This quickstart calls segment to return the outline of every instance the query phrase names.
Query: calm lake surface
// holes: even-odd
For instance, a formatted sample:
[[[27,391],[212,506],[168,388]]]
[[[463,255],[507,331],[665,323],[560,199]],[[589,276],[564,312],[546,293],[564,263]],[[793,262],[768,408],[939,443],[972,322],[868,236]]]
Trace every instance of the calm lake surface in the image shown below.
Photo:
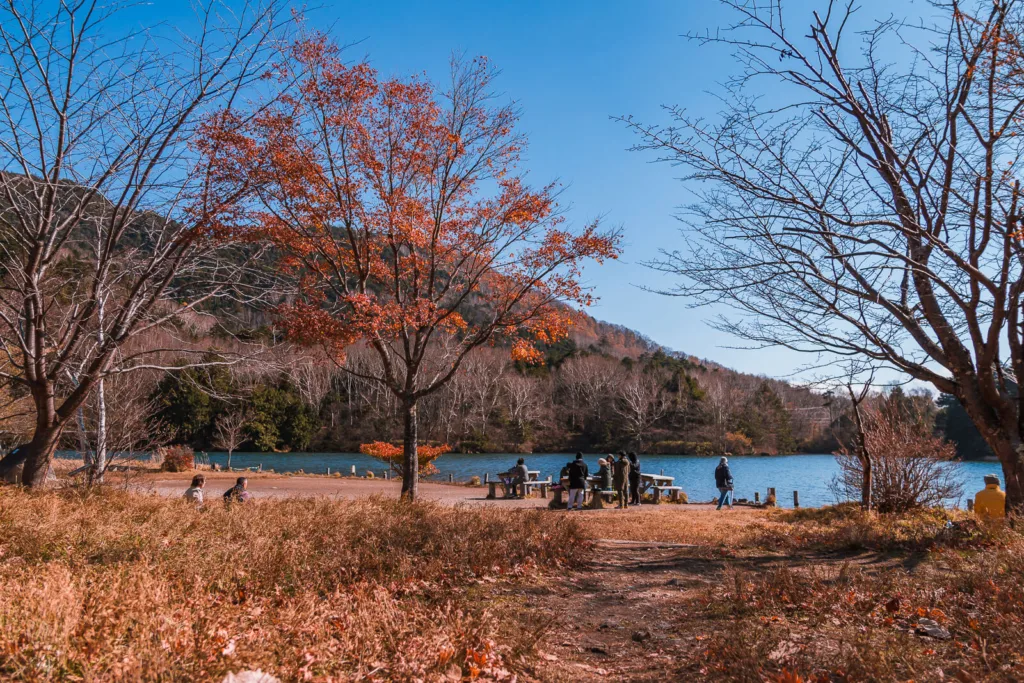
[[[753,456],[731,456],[730,461],[737,498],[751,498],[757,490],[763,498],[768,487],[776,487],[779,505],[792,507],[792,490],[799,490],[801,506],[808,507],[837,503],[828,486],[838,470],[832,455],[790,455],[769,457]],[[233,453],[232,467],[254,467],[259,465],[280,472],[326,473],[327,469],[349,475],[352,465],[361,476],[369,469],[380,477],[385,468],[380,461],[358,453],[292,453],[284,454],[262,453]],[[521,456],[514,454],[481,454],[477,455],[447,454],[434,461],[440,472],[429,479],[446,481],[450,473],[462,483],[474,476],[494,475],[511,467],[518,457],[524,457],[529,470],[540,470],[542,479],[551,476],[556,479],[563,465],[575,456],[568,454],[542,454]],[[641,457],[641,471],[675,477],[675,484],[683,487],[692,502],[705,502],[717,496],[713,475],[719,456],[646,455]],[[970,496],[983,487],[982,478],[985,473],[996,473],[1002,478],[999,463],[970,461],[955,464],[965,485],[965,495]],[[591,472],[596,472],[599,454],[584,454]],[[209,453],[209,461],[222,465],[226,464],[226,453]]]

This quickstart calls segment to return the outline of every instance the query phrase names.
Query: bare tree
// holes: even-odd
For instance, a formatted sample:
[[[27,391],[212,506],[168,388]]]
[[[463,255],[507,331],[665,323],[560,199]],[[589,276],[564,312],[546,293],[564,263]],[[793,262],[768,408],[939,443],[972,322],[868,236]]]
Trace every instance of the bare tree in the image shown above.
[[[512,373],[505,376],[501,383],[501,395],[508,414],[509,421],[513,428],[514,439],[517,447],[529,440],[531,425],[538,415],[537,383],[519,373]]]
[[[625,119],[644,139],[638,148],[656,151],[664,161],[685,167],[698,185],[698,200],[685,214],[687,248],[667,253],[653,267],[683,276],[676,294],[692,297],[697,304],[727,303],[739,314],[719,320],[719,327],[761,345],[780,346],[814,354],[864,358],[888,366],[957,397],[1002,463],[1010,508],[1024,508],[1024,418],[1015,384],[1024,374],[1021,301],[1024,279],[1019,175],[1024,151],[1024,49],[1024,11],[1019,0],[932,3],[941,24],[917,27],[891,19],[859,25],[854,2],[830,2],[799,31],[790,30],[777,0],[723,0],[740,17],[733,30],[698,39],[703,43],[731,46],[743,69],[723,93],[729,109],[717,124],[694,119],[673,108],[673,127],[651,127]],[[756,96],[762,82],[777,92],[770,106]],[[863,38],[859,59],[849,40]],[[894,52],[903,56],[897,66],[886,61]]]
[[[276,49],[273,39],[283,7],[274,0],[255,0],[229,10],[214,1],[200,10],[194,35],[126,34],[117,30],[119,5],[82,0],[70,3],[10,2],[0,8],[0,220],[0,380],[21,385],[32,396],[36,417],[32,438],[24,448],[24,482],[31,486],[42,484],[62,431],[106,377],[146,367],[160,368],[153,355],[166,349],[138,348],[123,354],[127,341],[168,325],[180,315],[229,294],[248,266],[241,249],[224,258],[231,236],[224,231],[219,216],[246,190],[219,161],[216,148],[195,146],[196,134],[265,74]]]
[[[653,373],[634,372],[620,383],[616,410],[623,419],[633,441],[641,448],[645,441],[645,433],[668,412],[669,405],[662,390],[662,383],[659,377]]]
[[[237,409],[223,414],[215,421],[215,446],[224,450],[227,454],[227,460],[226,467],[230,470],[232,453],[245,442],[246,438],[245,430],[250,420],[249,414],[242,410]]]

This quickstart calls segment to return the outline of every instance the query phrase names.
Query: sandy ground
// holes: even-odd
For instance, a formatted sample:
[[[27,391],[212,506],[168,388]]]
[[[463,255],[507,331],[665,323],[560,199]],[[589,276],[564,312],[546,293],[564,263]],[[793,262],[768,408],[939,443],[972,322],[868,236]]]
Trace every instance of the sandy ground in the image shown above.
[[[288,476],[277,474],[250,474],[248,478],[248,489],[254,498],[310,496],[323,496],[351,499],[380,495],[398,497],[401,489],[401,481],[393,480],[313,476]],[[488,488],[438,483],[421,482],[418,487],[421,499],[437,501],[445,504],[492,505],[508,508],[547,508],[549,500],[538,497],[509,500],[501,498],[500,489],[498,498],[490,500],[486,498]],[[193,473],[161,473],[136,475],[132,484],[139,488],[168,496],[181,495],[189,485]],[[213,499],[231,487],[239,475],[235,473],[205,472],[207,498]],[[709,505],[648,505],[629,509],[634,512],[664,510],[670,507],[678,510],[709,509]],[[586,511],[597,513],[616,510],[613,505],[601,511]]]

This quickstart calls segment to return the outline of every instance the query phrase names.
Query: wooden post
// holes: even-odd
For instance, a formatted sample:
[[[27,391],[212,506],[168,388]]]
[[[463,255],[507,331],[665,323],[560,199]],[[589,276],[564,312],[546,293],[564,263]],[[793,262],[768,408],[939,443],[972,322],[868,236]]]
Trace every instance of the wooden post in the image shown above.
[[[356,467],[357,466],[353,465],[351,467],[351,474],[352,476],[356,476],[357,472],[356,471]]]
[[[489,473],[485,473],[484,478],[484,484],[489,484]]]
[[[327,470],[327,476],[330,476],[330,468],[328,465]]]
[[[453,473],[450,473],[449,476],[449,482],[452,483],[454,482],[454,477]]]
[[[754,500],[755,504],[759,504],[760,502],[760,496],[759,492],[756,491],[754,495]]]
[[[660,476],[664,476],[664,470],[663,467],[660,471]]]
[[[798,508],[800,507],[799,500],[799,492],[796,490],[794,490],[793,493],[794,508]]]

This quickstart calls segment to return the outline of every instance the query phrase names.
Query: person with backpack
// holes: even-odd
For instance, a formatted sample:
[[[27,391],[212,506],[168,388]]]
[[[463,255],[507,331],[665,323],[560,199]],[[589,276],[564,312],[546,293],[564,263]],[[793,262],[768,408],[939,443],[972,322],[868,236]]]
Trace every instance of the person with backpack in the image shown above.
[[[729,509],[733,508],[732,496],[734,484],[729,466],[727,457],[723,456],[715,471],[715,477],[716,485],[720,492],[720,496],[716,510],[721,510],[724,503],[728,502]]]
[[[581,452],[577,452],[575,459],[566,466],[566,475],[568,478],[568,487],[569,493],[568,498],[567,511],[572,511],[574,502],[578,511],[582,510],[583,503],[589,471]]]
[[[629,451],[628,458],[630,463],[629,480],[629,491],[630,497],[629,504],[634,505],[640,505],[640,488],[641,480],[640,463],[635,452]]]

